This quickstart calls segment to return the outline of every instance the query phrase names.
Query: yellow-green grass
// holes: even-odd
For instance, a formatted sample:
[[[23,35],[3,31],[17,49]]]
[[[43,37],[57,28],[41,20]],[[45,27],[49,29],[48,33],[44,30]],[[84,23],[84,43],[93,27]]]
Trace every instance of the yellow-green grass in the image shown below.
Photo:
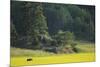
[[[34,50],[28,49],[16,48],[11,48],[11,55],[10,53],[11,57],[31,57],[29,56],[36,57],[40,57],[47,56],[56,55],[53,53],[40,50]]]
[[[47,52],[40,50],[33,50],[25,49],[15,48],[11,48],[11,66],[18,66],[33,65],[48,64],[52,64],[63,63],[67,63],[82,62],[91,62],[95,61],[95,45],[92,43],[81,43],[83,42],[79,43],[79,41],[77,46],[76,46],[79,52],[78,53],[68,54],[56,54],[48,52]],[[34,60],[30,61],[27,61],[27,58],[31,58],[30,57]]]
[[[64,63],[72,63],[76,62],[74,63],[79,62],[91,62],[95,61],[95,53],[80,53],[76,54],[67,54],[59,55],[44,57],[32,57],[33,60],[31,61],[27,61],[27,58],[29,57],[12,57],[11,60],[11,66],[21,66],[30,65],[34,65],[47,64],[51,64]]]
[[[79,49],[79,52],[83,53],[86,52],[84,53],[91,52],[95,52],[95,44],[93,43],[78,43],[77,47],[76,45],[77,49]]]
[[[54,53],[42,51],[43,50],[33,50],[27,49],[15,48],[11,48],[11,57],[17,57],[21,56],[19,57],[23,56],[21,57],[26,56],[24,57],[29,56],[33,56],[40,57],[47,56],[56,55]],[[79,53],[86,53],[95,52],[95,45],[92,43],[79,43],[78,41],[78,45],[76,47]],[[70,47],[70,46],[69,45],[69,47]]]
[[[95,44],[94,43],[84,42],[75,42],[77,43],[76,47],[79,53],[86,53],[91,52],[95,52]],[[66,47],[72,47],[70,45],[66,45]]]

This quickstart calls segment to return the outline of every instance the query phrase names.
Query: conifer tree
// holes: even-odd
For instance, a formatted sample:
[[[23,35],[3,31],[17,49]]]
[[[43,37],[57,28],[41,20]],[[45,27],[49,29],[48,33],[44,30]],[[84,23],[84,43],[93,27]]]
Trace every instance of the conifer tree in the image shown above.
[[[47,34],[47,29],[48,29],[47,25],[46,18],[43,13],[43,11],[42,4],[38,3],[36,6],[34,14],[34,20],[29,32],[29,34],[33,39],[34,37],[34,47],[39,48],[40,46],[40,42],[39,38],[43,38],[43,36]]]

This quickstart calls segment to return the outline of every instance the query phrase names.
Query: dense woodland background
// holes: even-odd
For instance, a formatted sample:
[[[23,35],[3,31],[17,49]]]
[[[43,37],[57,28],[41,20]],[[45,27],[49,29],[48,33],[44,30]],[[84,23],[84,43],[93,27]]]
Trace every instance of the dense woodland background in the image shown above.
[[[82,5],[64,4],[47,3],[31,2],[11,1],[11,46],[14,47],[22,48],[35,49],[50,51],[57,53],[61,48],[65,48],[65,46],[70,44],[71,48],[73,48],[73,51],[77,52],[77,49],[74,47],[77,45],[76,41],[90,42],[93,43],[95,42],[95,8],[94,6],[86,5]]]

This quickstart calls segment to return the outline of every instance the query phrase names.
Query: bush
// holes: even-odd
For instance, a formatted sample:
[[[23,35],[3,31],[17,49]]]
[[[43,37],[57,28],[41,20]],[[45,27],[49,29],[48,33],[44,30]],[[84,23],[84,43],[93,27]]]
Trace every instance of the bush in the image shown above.
[[[74,43],[71,43],[72,50],[77,53],[78,51],[78,49],[76,47],[77,43],[76,42],[72,42]]]
[[[76,42],[72,42],[74,43],[71,43],[71,47],[74,47],[72,48],[76,47],[77,43]]]

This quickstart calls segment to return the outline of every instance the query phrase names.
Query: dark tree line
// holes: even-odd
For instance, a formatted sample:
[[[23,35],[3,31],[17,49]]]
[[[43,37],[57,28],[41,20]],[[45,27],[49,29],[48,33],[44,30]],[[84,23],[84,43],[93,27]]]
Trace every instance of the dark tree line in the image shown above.
[[[37,3],[27,2],[15,1],[11,1],[11,35],[11,46],[20,47],[39,49],[43,47],[44,45],[47,46],[53,45],[54,46],[59,46],[67,44],[73,41],[74,40],[80,40],[92,42],[95,42],[95,7],[93,6],[89,6],[83,5],[85,6],[79,5],[70,5],[60,4],[42,3]]]

